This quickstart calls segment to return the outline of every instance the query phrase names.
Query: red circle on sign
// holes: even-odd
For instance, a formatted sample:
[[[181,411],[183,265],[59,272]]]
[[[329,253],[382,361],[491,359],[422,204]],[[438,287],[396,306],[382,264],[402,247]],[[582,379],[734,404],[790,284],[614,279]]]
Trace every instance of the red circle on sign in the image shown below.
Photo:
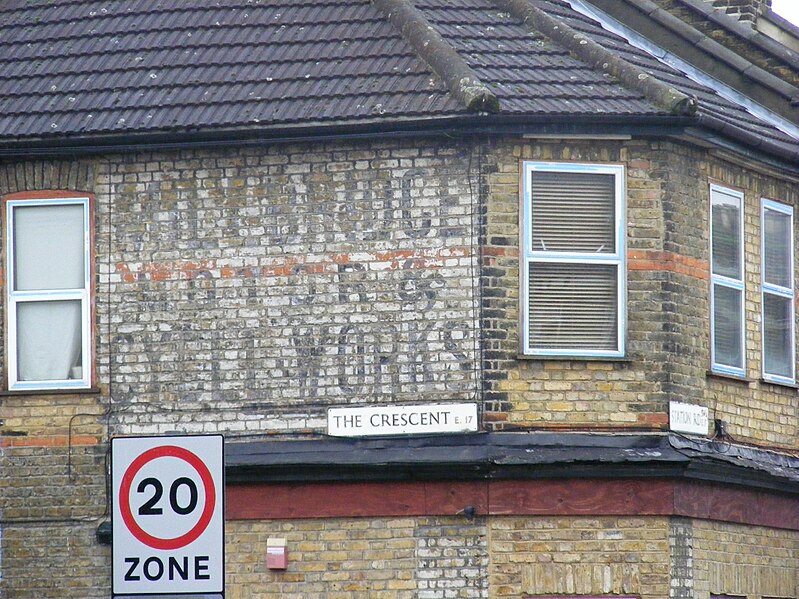
[[[119,505],[123,521],[131,534],[141,542],[155,549],[166,550],[172,550],[181,548],[195,541],[206,529],[213,515],[215,504],[215,489],[212,475],[204,463],[195,454],[188,450],[177,446],[160,446],[148,450],[144,452],[131,462],[122,478],[119,495]],[[130,491],[133,480],[142,467],[151,461],[163,457],[172,457],[181,459],[189,464],[199,475],[203,483],[205,494],[205,503],[202,514],[193,528],[184,534],[173,538],[160,538],[152,535],[143,530],[136,521],[131,511],[130,504]]]

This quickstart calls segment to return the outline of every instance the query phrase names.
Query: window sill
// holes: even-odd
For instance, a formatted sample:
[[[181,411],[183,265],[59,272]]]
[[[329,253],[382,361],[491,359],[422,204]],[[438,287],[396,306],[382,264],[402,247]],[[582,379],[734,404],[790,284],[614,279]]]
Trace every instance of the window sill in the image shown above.
[[[769,379],[762,378],[758,380],[761,384],[770,385],[782,388],[788,389],[799,390],[799,385],[795,383],[782,382]]]
[[[627,356],[583,356],[578,354],[563,356],[538,355],[518,353],[516,357],[520,360],[533,361],[562,361],[603,362],[609,362],[632,363],[633,359]]]
[[[102,393],[99,387],[91,387],[89,388],[57,389],[4,390],[0,390],[0,397],[19,396],[63,395],[94,395]]]
[[[733,381],[748,384],[746,385],[751,385],[756,381],[746,377],[723,373],[715,372],[710,370],[705,373],[708,378],[713,378],[723,380]]]

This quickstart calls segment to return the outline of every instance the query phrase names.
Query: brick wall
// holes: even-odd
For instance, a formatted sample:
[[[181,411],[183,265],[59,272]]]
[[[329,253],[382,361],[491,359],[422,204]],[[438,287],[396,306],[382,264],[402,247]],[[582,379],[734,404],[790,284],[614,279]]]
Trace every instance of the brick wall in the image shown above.
[[[715,522],[697,521],[693,524],[696,599],[708,599],[711,594],[724,594],[744,596],[748,598],[763,597],[796,597],[799,592],[799,535],[795,532],[733,525]]]
[[[239,432],[323,429],[324,406],[357,401],[375,403],[473,399],[477,390],[475,359],[474,308],[476,174],[468,172],[468,148],[461,146],[419,149],[408,143],[385,142],[369,146],[280,146],[261,151],[138,157],[110,165],[110,174],[100,179],[110,198],[99,212],[101,247],[106,240],[111,251],[98,259],[108,265],[107,296],[112,344],[101,360],[113,380],[113,400],[127,410],[118,419],[137,429],[149,421],[154,429],[185,428]]]
[[[110,547],[97,544],[95,537],[97,526],[107,518],[105,479],[105,448],[100,446],[76,446],[71,447],[0,447],[0,536],[0,596],[4,599],[63,599],[67,598],[106,599],[110,585]]]
[[[694,558],[693,521],[687,518],[674,517],[669,520],[669,541],[671,568],[671,576],[669,594],[669,599],[694,599]]]
[[[664,429],[669,399],[698,402],[729,423],[729,432],[740,440],[798,449],[795,389],[760,382],[759,201],[761,195],[797,204],[797,192],[773,173],[669,142],[428,142],[387,140],[110,156],[76,161],[36,161],[0,164],[0,194],[53,188],[92,192],[96,197],[96,389],[84,394],[0,395],[2,591],[10,598],[63,596],[49,572],[68,569],[74,597],[102,596],[109,579],[107,548],[92,542],[105,502],[102,456],[109,436],[123,433],[224,432],[230,441],[267,434],[303,435],[324,432],[326,407],[347,404],[481,400],[484,428]],[[620,361],[519,360],[519,163],[524,159],[601,161],[625,164],[628,177],[628,358]],[[466,533],[456,521],[414,519],[391,525],[400,542],[390,563],[358,558],[363,575],[390,570],[394,596],[446,596],[445,588],[466,596],[485,596],[487,579],[499,595],[545,588],[555,566],[533,561],[537,541],[523,527],[540,527],[550,555],[561,555],[578,530],[587,545],[570,554],[598,553],[588,580],[636,576],[640,595],[656,597],[669,577],[669,551],[677,561],[676,533],[663,523],[599,521],[592,524],[522,518],[497,521],[489,536],[509,543],[489,550],[490,541],[477,523]],[[708,181],[741,188],[746,193],[748,381],[708,376]],[[652,564],[606,566],[601,536],[612,532],[631,548],[651,544]],[[244,525],[233,524],[230,556],[237,568],[231,592],[240,592],[261,551],[247,552]],[[470,572],[465,587],[445,586],[456,569]],[[357,554],[357,537],[346,536],[339,556]],[[319,521],[314,526],[335,536],[342,523]],[[491,578],[469,578],[486,567],[490,552]],[[565,573],[577,574],[577,565],[562,564]]]
[[[475,242],[479,185],[467,146],[417,147],[408,141],[354,145],[277,146],[263,150],[176,153],[105,157],[88,164],[37,162],[4,165],[0,193],[56,187],[88,191],[96,194],[97,348],[98,407],[111,403],[116,431],[147,432],[221,430],[230,433],[322,431],[325,406],[357,401],[376,403],[475,399],[478,394],[475,325]],[[49,398],[4,399],[6,426],[30,436],[38,429],[31,418],[30,407],[38,404],[43,421],[61,412],[47,409]]]
[[[627,162],[630,152],[619,143],[581,143],[521,144],[493,149],[487,160],[497,165],[494,172],[487,172],[489,186],[485,262],[491,278],[486,277],[483,303],[485,311],[486,418],[497,423],[497,427],[542,426],[561,427],[600,426],[609,427],[662,425],[665,408],[658,379],[659,373],[641,368],[642,362],[623,361],[545,360],[519,359],[519,235],[518,222],[520,160],[556,161]],[[657,202],[657,182],[647,180],[647,175],[640,167],[647,162],[634,155],[628,172],[630,239],[631,250],[638,242],[649,251],[662,245],[662,219]],[[644,302],[629,305],[630,318],[640,329],[630,326],[630,340],[639,334],[648,345],[630,343],[633,355],[647,361],[658,356],[644,353],[658,351],[660,331],[645,332],[652,327],[660,327],[661,313],[656,293],[660,282],[648,279]],[[630,298],[634,300],[638,292],[630,274]]]
[[[743,163],[720,160],[708,163],[705,171],[710,179],[724,185],[742,190],[745,194],[744,223],[746,306],[747,381],[740,381],[710,378],[705,390],[706,404],[715,408],[717,417],[726,420],[731,426],[731,434],[738,438],[797,448],[797,415],[790,398],[794,396],[795,389],[766,383],[761,380],[761,355],[762,333],[760,327],[762,300],[760,290],[761,267],[760,260],[760,206],[761,196],[796,206],[799,198],[796,186],[755,171],[745,169]]]
[[[643,599],[662,599],[668,596],[670,574],[667,526],[663,518],[496,518],[490,522],[491,548],[490,580],[495,597],[517,597],[531,595],[571,596],[592,595],[634,596]]]
[[[766,197],[795,205],[799,199],[795,186],[767,171],[756,171],[729,157],[710,159],[705,152],[667,142],[611,144],[554,142],[497,147],[484,160],[497,166],[485,173],[489,187],[484,279],[485,397],[486,420],[498,428],[525,426],[557,428],[566,427],[615,429],[619,427],[665,428],[669,400],[684,401],[710,407],[712,418],[721,418],[732,425],[730,432],[735,438],[796,449],[797,417],[792,388],[761,382],[760,277],[760,198]],[[518,263],[518,194],[519,160],[573,160],[623,163],[627,167],[628,357],[621,361],[592,361],[519,358]],[[711,181],[745,191],[745,211],[747,375],[745,380],[707,376],[710,367],[709,246],[709,185]]]
[[[788,389],[760,382],[759,203],[761,195],[795,203],[798,194],[784,181],[681,145],[660,142],[427,144],[387,141],[102,157],[93,161],[6,163],[0,170],[0,193],[68,186],[96,194],[97,394],[2,397],[4,431],[28,437],[66,435],[69,419],[80,412],[88,436],[101,440],[106,424],[111,432],[220,431],[230,435],[323,432],[326,406],[346,404],[483,400],[486,427],[665,427],[669,399],[712,405],[738,438],[796,448],[796,417]],[[519,359],[519,162],[527,159],[614,162],[627,166],[628,357],[619,361]],[[707,377],[709,362],[708,252],[708,184],[711,180],[745,190],[746,206],[748,383]],[[480,332],[475,308],[483,310]]]
[[[488,597],[486,571],[488,559],[485,525],[477,521],[472,523],[458,518],[342,519],[287,521],[229,522],[228,537],[227,553],[229,597],[233,599],[265,599],[269,598],[302,599],[309,597],[335,597],[339,599],[356,599],[367,596],[377,596],[387,599],[480,599]],[[269,537],[285,538],[288,544],[289,564],[287,571],[269,571],[265,563],[265,546]]]

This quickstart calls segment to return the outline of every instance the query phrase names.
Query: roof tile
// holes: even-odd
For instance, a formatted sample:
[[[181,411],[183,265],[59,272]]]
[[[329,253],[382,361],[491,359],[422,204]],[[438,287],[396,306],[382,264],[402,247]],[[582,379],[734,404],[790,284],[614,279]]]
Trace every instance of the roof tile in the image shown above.
[[[222,2],[186,0],[168,5],[152,0],[130,0],[114,3],[85,0],[36,1],[10,0],[0,5],[0,141],[92,135],[253,127],[278,129],[299,124],[385,122],[394,119],[464,117],[467,110],[451,97],[445,85],[369,0],[226,0]],[[571,52],[536,31],[532,31],[487,0],[415,0],[416,7],[500,99],[503,114],[525,116],[611,115],[618,116],[669,116],[642,95],[579,61]],[[797,146],[797,141],[633,46],[559,0],[533,0],[537,6],[659,79],[699,99],[702,110],[719,119],[782,144]]]

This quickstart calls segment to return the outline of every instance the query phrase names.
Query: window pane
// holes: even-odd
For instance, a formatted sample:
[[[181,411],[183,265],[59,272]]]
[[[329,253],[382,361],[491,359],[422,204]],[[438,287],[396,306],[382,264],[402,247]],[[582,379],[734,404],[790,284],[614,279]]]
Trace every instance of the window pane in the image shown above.
[[[773,210],[764,209],[764,254],[763,258],[764,266],[764,280],[768,283],[786,288],[792,288],[791,265],[791,215]]]
[[[82,365],[81,352],[81,301],[42,301],[40,302],[25,302],[17,304],[17,346],[18,380],[23,381],[36,381],[63,380],[82,377],[79,370]]]
[[[540,349],[579,350],[616,350],[618,346],[617,331],[617,267],[613,265],[602,265],[535,263],[530,265],[529,277],[530,345]]]
[[[715,363],[739,368],[743,368],[743,357],[741,317],[743,307],[742,302],[742,292],[737,289],[719,285],[714,285],[714,359]]]
[[[48,289],[79,289],[84,287],[84,260],[85,256],[84,239],[84,206],[80,204],[68,205],[14,207],[14,290],[19,291],[28,291]]]
[[[738,198],[719,193],[714,193],[712,211],[712,250],[713,274],[721,275],[738,280],[742,279],[740,256],[741,243],[740,236],[741,227],[740,202]]]
[[[764,294],[764,371],[768,374],[793,378],[793,363],[791,345],[792,314],[791,299],[771,294]]]
[[[615,253],[615,177],[611,174],[599,174],[531,171],[531,213],[532,251],[557,251],[603,253]]]

